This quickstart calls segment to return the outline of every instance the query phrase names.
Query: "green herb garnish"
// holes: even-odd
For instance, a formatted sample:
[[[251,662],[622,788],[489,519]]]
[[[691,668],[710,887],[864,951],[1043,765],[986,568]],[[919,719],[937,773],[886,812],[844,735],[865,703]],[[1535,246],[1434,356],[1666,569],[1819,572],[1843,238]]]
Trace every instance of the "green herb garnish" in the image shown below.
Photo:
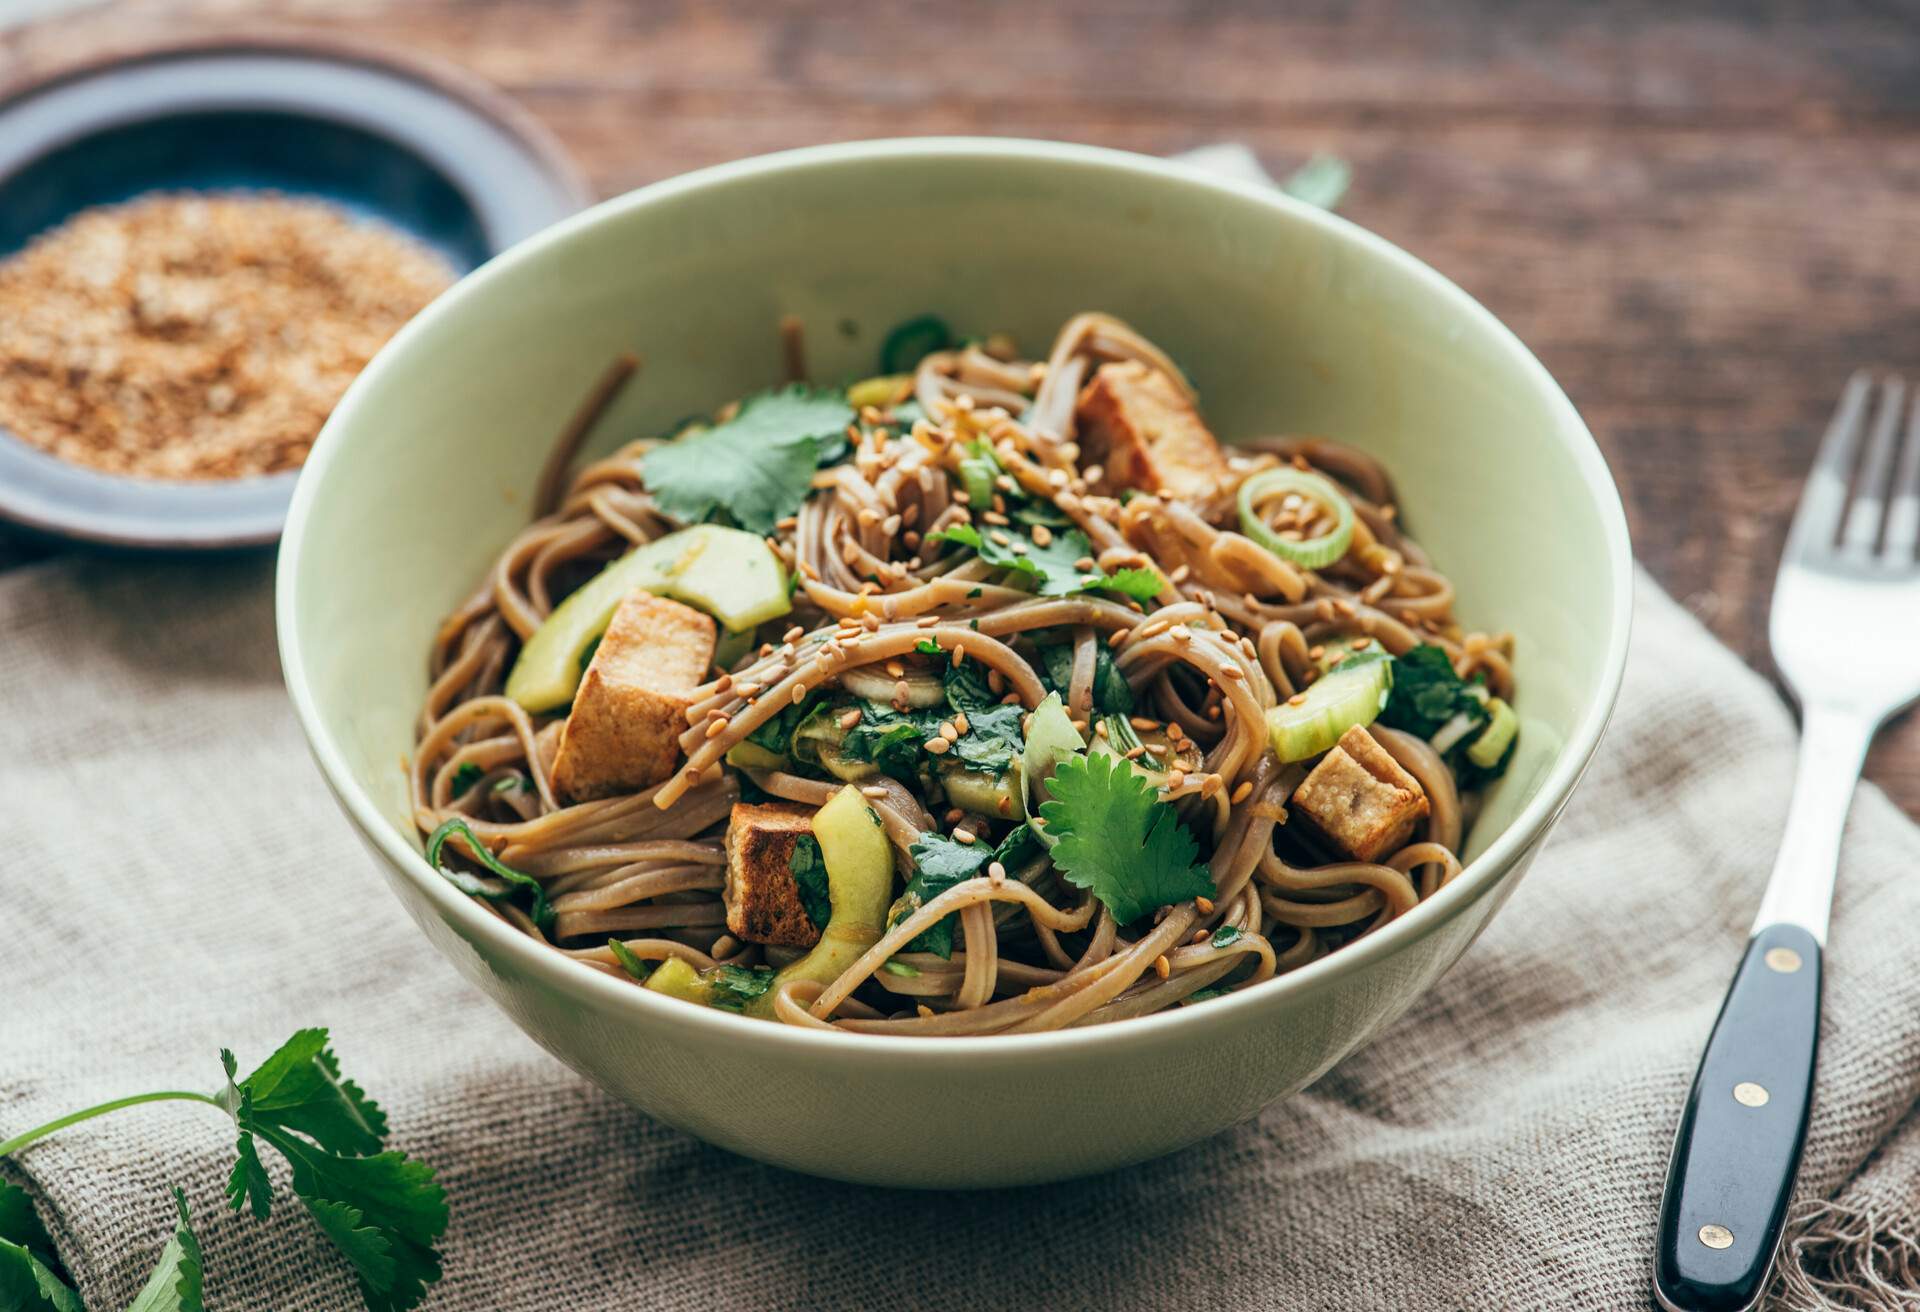
[[[779,520],[797,511],[808,494],[817,467],[844,458],[847,449],[845,430],[855,417],[841,394],[794,386],[745,398],[734,418],[649,451],[641,462],[645,485],[663,511],[688,524],[701,522],[721,510],[743,529],[762,534],[771,533]]]
[[[458,797],[476,784],[484,777],[485,771],[474,762],[463,762],[453,773],[450,783],[452,796]]]
[[[607,946],[621,968],[632,978],[639,981],[645,981],[655,968],[654,964],[641,959],[622,941],[617,938],[608,938]]]
[[[1040,596],[1063,596],[1085,591],[1113,590],[1145,604],[1155,599],[1164,585],[1158,573],[1150,569],[1130,568],[1111,574],[1076,569],[1075,562],[1092,555],[1090,541],[1077,529],[1065,529],[1052,533],[1047,546],[1039,546],[1030,535],[1006,530],[992,530],[985,536],[971,524],[957,524],[928,537],[927,542],[950,541],[973,549],[987,565],[1016,571],[1032,579]],[[991,533],[1004,532],[1010,539],[1004,546]],[[1012,548],[1017,542],[1025,549],[1016,553]]]
[[[371,1312],[404,1312],[418,1305],[442,1272],[435,1244],[447,1227],[448,1209],[432,1168],[383,1147],[386,1114],[351,1081],[343,1078],[323,1028],[298,1031],[243,1080],[231,1051],[220,1052],[226,1084],[215,1094],[170,1090],[121,1098],[66,1116],[0,1143],[1,1158],[59,1130],[120,1108],[160,1101],[192,1101],[218,1108],[231,1117],[238,1132],[236,1160],[226,1186],[230,1205],[264,1219],[270,1214],[274,1191],[258,1148],[263,1143],[287,1162],[292,1192],[356,1272],[364,1302]],[[81,1312],[79,1297],[63,1280],[56,1256],[23,1191],[0,1182],[0,1308]],[[127,1312],[202,1312],[203,1261],[183,1192],[173,1190],[178,1220],[152,1275]]]
[[[831,916],[831,902],[828,878],[823,854],[818,840],[809,832],[798,837],[789,859],[789,868],[794,878],[800,901],[809,921],[818,929],[824,929]]]
[[[1071,884],[1093,892],[1122,924],[1128,924],[1159,907],[1216,891],[1207,866],[1196,861],[1197,846],[1170,806],[1161,802],[1156,789],[1124,759],[1107,753],[1069,756],[1057,765],[1047,786],[1052,799],[1041,806],[1041,818],[1056,841],[1051,853],[1055,864]]]
[[[522,892],[529,894],[529,915],[535,925],[544,932],[551,928],[555,914],[539,880],[503,864],[476,836],[466,821],[455,817],[441,824],[429,838],[425,853],[428,864],[463,892],[486,901],[496,902],[509,901]],[[469,872],[442,865],[440,860],[444,846],[456,835],[461,839],[470,856],[508,886],[500,888]]]

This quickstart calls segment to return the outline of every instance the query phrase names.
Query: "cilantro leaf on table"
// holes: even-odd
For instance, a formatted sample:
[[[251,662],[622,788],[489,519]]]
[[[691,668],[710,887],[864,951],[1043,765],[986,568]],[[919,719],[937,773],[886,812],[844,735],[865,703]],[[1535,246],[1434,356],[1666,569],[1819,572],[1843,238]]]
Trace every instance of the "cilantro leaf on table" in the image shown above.
[[[810,490],[812,477],[821,463],[845,456],[845,429],[856,417],[842,395],[795,385],[746,397],[733,418],[650,450],[642,460],[644,486],[664,512],[686,523],[698,523],[723,510],[741,528],[761,534],[771,533],[779,520],[797,511]]]
[[[449,1212],[432,1168],[394,1151],[378,1151],[386,1130],[384,1114],[349,1081],[341,1081],[323,1029],[300,1030],[245,1079],[236,1079],[237,1064],[230,1050],[220,1053],[228,1084],[214,1101],[231,1115],[239,1132],[228,1196],[234,1211],[249,1205],[254,1215],[265,1219],[272,1207],[272,1190],[257,1148],[264,1142],[288,1162],[293,1190],[322,1230],[354,1266],[366,1305],[375,1312],[413,1308],[442,1273],[433,1243],[444,1233]]]
[[[1093,590],[1115,590],[1143,604],[1153,601],[1163,586],[1157,573],[1149,569],[1125,569],[1111,575],[1076,569],[1076,562],[1092,555],[1091,543],[1077,528],[1052,532],[1046,546],[1039,545],[1030,534],[1006,529],[990,529],[984,535],[972,524],[957,524],[927,537],[928,542],[950,541],[974,549],[982,560],[993,567],[1012,569],[1032,579],[1040,596],[1063,596]],[[1004,533],[1010,540],[1002,545],[993,534]]]
[[[811,833],[803,833],[798,838],[789,859],[789,868],[794,878],[801,905],[810,922],[817,928],[824,928],[831,916],[831,899],[823,853],[818,841]]]
[[[126,1312],[203,1312],[203,1261],[197,1239],[191,1228],[191,1217],[183,1191],[175,1187],[173,1194],[179,1220],[147,1283],[129,1306]]]
[[[25,1191],[0,1180],[0,1307],[12,1312],[83,1312],[79,1297],[66,1282],[54,1248]]]
[[[1015,827],[997,847],[963,844],[933,830],[923,834],[910,848],[916,872],[890,910],[888,925],[897,925],[930,901],[959,884],[982,874],[990,862],[998,859],[1010,873],[1031,858],[1039,843],[1025,823]],[[944,960],[951,958],[958,915],[947,915],[907,943],[905,951],[931,952]]]
[[[1191,835],[1181,826],[1172,807],[1160,801],[1156,789],[1123,758],[1106,753],[1070,756],[1057,765],[1047,787],[1052,799],[1041,806],[1041,818],[1055,839],[1051,858],[1071,885],[1092,891],[1124,926],[1156,908],[1215,892],[1207,866],[1196,862],[1197,848]]]

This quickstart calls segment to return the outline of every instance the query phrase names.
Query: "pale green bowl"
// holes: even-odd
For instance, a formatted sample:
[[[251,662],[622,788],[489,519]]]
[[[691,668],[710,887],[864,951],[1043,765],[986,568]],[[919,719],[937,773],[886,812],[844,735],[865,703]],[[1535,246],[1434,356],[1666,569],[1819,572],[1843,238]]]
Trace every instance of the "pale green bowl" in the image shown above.
[[[322,771],[410,915],[456,967],[559,1059],[648,1114],[731,1150],[806,1172],[863,1182],[950,1188],[1044,1181],[1111,1168],[1178,1149],[1298,1090],[1383,1029],[1457,958],[1515,886],[1588,762],[1618,691],[1628,636],[1631,555],[1619,499],[1587,430],[1558,386],[1507,329],[1457,288],[1383,240],[1268,189],[1216,180],[1174,164],[1098,149],[1015,141],[914,139],[805,150],[711,169],[611,200],[510,250],[439,299],[372,361],[328,423],[298,484],[280,552],[278,622],[287,685]],[[1407,523],[1459,586],[1459,612],[1472,624],[1517,632],[1523,750],[1473,834],[1466,873],[1417,910],[1349,948],[1256,990],[1142,1019],[1045,1035],[933,1041],[819,1033],[694,1008],[580,967],[505,928],[428,869],[410,821],[399,761],[410,749],[430,636],[527,518],[527,499],[553,435],[617,351],[637,350],[646,368],[601,432],[606,446],[778,380],[777,320],[802,318],[814,375],[829,380],[870,372],[885,328],[926,310],[971,330],[1006,329],[1035,351],[1070,314],[1088,308],[1118,313],[1189,368],[1222,435],[1317,432],[1361,445],[1384,459],[1399,483]]]

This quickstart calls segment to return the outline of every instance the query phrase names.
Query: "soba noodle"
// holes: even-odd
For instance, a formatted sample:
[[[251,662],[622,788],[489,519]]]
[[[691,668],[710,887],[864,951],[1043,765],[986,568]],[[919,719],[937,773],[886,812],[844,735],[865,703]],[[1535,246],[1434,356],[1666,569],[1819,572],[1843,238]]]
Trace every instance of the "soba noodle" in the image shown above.
[[[1459,873],[1462,836],[1474,806],[1445,750],[1379,721],[1366,731],[1424,791],[1429,809],[1407,841],[1375,861],[1332,860],[1288,821],[1290,799],[1315,762],[1278,760],[1263,717],[1315,683],[1329,645],[1374,645],[1397,657],[1426,644],[1495,698],[1512,697],[1511,639],[1464,632],[1453,616],[1454,589],[1402,527],[1388,474],[1364,452],[1316,438],[1261,437],[1232,446],[1218,497],[1198,502],[1147,493],[1109,497],[1076,443],[1076,395],[1104,363],[1132,360],[1192,393],[1183,373],[1154,345],[1111,316],[1084,313],[1066,324],[1042,363],[1018,358],[1004,340],[928,353],[910,377],[915,418],[864,406],[846,458],[816,475],[813,495],[768,540],[798,584],[791,614],[766,625],[747,654],[696,691],[681,744],[686,759],[662,784],[631,795],[571,803],[554,786],[553,758],[565,714],[531,714],[502,692],[516,653],[563,597],[613,557],[685,526],[659,509],[641,473],[652,440],[635,441],[564,480],[566,462],[635,365],[620,361],[569,426],[537,497],[543,515],[506,546],[485,581],[437,630],[410,777],[415,818],[423,833],[465,820],[458,852],[469,885],[500,891],[466,840],[541,887],[545,920],[511,897],[487,897],[489,911],[589,968],[632,980],[635,967],[677,958],[696,968],[782,966],[800,954],[734,938],[723,902],[728,815],[744,794],[820,806],[843,786],[803,769],[735,769],[726,755],[776,715],[869,666],[891,673],[938,645],[937,663],[975,662],[993,691],[1031,711],[1056,685],[1078,730],[1094,718],[1097,675],[1107,661],[1132,690],[1134,724],[1192,752],[1160,777],[1163,797],[1198,844],[1215,890],[1122,925],[1099,899],[1068,882],[1045,855],[962,880],[900,919],[836,978],[780,983],[771,1013],[782,1022],[898,1036],[1021,1033],[1134,1017],[1262,983],[1405,916]],[[1086,535],[1093,569],[1158,569],[1162,590],[1145,605],[1112,595],[1035,596],[1018,574],[930,536],[959,524],[1009,522],[964,494],[956,454],[969,442],[986,443],[1001,470],[999,487]],[[1244,479],[1287,465],[1331,478],[1354,508],[1351,546],[1318,570],[1292,563],[1239,531],[1233,500]],[[1006,827],[960,813],[911,779],[877,776],[862,784],[906,877],[917,839],[960,829],[990,845]],[[957,917],[950,958],[908,946],[949,915]],[[1038,648],[1041,638],[1071,651],[1056,680]],[[784,326],[789,368],[805,368],[797,326]],[[1312,537],[1317,506],[1295,507],[1299,531]]]

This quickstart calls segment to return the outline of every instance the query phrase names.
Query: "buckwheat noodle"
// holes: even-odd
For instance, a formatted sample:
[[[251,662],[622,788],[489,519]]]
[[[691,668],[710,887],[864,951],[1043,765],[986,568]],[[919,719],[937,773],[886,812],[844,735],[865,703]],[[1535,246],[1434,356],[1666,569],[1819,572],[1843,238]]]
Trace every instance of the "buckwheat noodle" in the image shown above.
[[[788,982],[773,1002],[780,1021],[867,1033],[940,1036],[1034,1032],[1163,1011],[1204,989],[1246,988],[1310,962],[1408,912],[1455,877],[1471,806],[1442,756],[1421,738],[1376,724],[1368,732],[1425,790],[1431,811],[1407,843],[1378,862],[1316,863],[1287,831],[1287,800],[1307,770],[1270,752],[1261,713],[1307,686],[1322,644],[1364,636],[1396,655],[1430,642],[1501,698],[1512,694],[1511,639],[1464,633],[1453,617],[1454,588],[1401,526],[1388,474],[1367,454],[1319,438],[1261,437],[1235,446],[1218,505],[1094,495],[1075,440],[1075,394],[1101,363],[1133,360],[1191,390],[1166,354],[1114,317],[1082,313],[1064,327],[1043,363],[972,347],[927,355],[911,383],[925,416],[907,431],[868,410],[871,431],[770,540],[800,581],[793,614],[768,626],[781,632],[696,692],[679,772],[646,793],[565,805],[549,779],[563,716],[531,716],[501,691],[518,647],[570,589],[631,547],[683,527],[658,509],[643,484],[640,460],[655,441],[635,441],[579,470],[556,505],[508,544],[479,588],[439,626],[409,774],[415,823],[426,833],[459,816],[500,861],[541,881],[556,914],[548,934],[505,901],[481,905],[592,969],[628,979],[606,942],[611,935],[643,962],[680,957],[694,966],[783,964],[800,953],[738,941],[726,932],[724,832],[744,774],[768,795],[818,806],[841,785],[778,771],[737,771],[721,758],[771,716],[856,669],[902,657],[928,638],[988,671],[992,687],[1032,709],[1045,694],[1034,636],[1072,636],[1069,714],[1089,717],[1097,649],[1104,643],[1143,714],[1192,741],[1203,757],[1198,769],[1170,774],[1165,795],[1210,851],[1216,896],[1171,906],[1143,926],[1119,926],[1097,900],[1064,882],[1043,854],[1022,868],[966,880],[922,905],[830,983]],[[926,535],[971,518],[956,470],[958,443],[982,438],[1024,492],[1049,502],[1087,536],[1100,569],[1156,565],[1168,585],[1145,609],[1086,595],[1040,599],[970,553],[927,545]],[[1357,512],[1352,546],[1321,570],[1298,568],[1233,529],[1232,494],[1248,475],[1286,462],[1336,480]],[[908,787],[881,776],[865,788],[906,873],[907,847],[937,822]],[[570,449],[633,370],[619,362],[564,437]],[[960,924],[951,961],[905,947],[951,913]],[[782,325],[789,369],[805,368],[796,325]],[[707,736],[715,712],[729,717],[723,732]],[[919,973],[882,971],[895,958]]]

